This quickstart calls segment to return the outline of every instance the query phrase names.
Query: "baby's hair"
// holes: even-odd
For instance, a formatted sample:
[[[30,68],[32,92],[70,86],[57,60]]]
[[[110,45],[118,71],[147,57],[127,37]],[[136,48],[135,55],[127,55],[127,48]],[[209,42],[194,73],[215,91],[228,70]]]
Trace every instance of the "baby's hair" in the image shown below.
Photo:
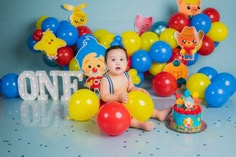
[[[127,51],[123,46],[119,45],[115,45],[113,46],[112,46],[107,49],[106,48],[105,55],[105,62],[107,62],[107,58],[108,54],[111,50],[120,49],[124,51],[126,56],[127,61],[128,60],[128,56]]]

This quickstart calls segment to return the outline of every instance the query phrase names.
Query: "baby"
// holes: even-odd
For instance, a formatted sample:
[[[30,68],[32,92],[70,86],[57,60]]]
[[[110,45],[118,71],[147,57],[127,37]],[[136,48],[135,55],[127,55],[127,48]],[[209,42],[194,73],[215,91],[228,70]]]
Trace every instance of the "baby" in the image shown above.
[[[131,79],[126,71],[128,61],[128,57],[126,49],[121,46],[117,45],[111,47],[106,50],[105,55],[105,63],[108,69],[108,70],[104,75],[101,80],[100,89],[100,93],[101,99],[105,102],[117,101],[118,102],[123,103],[123,104],[128,102],[128,93],[132,91],[137,90],[144,92],[148,94],[148,92],[144,89],[136,87],[133,83]],[[132,118],[131,122],[130,127],[141,129],[148,131],[150,131],[154,128],[154,123],[149,121],[141,122],[133,118]],[[169,109],[163,110],[158,110],[154,109],[154,111],[152,115],[152,118],[156,118],[161,121],[165,120],[170,111],[170,107]]]

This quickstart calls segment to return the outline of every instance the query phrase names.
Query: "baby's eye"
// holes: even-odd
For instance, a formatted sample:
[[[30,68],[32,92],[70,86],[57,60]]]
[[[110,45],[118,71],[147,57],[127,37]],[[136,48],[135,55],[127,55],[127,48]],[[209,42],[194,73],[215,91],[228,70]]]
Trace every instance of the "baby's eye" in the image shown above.
[[[121,57],[120,61],[124,61],[123,57],[122,59]]]
[[[115,61],[115,59],[112,59],[112,61]]]

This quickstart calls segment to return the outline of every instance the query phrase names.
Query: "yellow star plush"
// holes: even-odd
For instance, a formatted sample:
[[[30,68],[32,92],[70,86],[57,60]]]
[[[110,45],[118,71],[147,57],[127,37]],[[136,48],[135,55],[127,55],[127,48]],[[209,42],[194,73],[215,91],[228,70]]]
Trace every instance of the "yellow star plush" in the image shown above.
[[[66,46],[66,42],[65,41],[61,39],[56,37],[53,33],[53,32],[48,29],[44,32],[43,31],[43,36],[40,41],[39,41],[34,45],[34,49],[37,50],[42,50],[40,51],[45,52],[48,57],[52,59],[56,59],[57,57],[57,50],[62,47]]]

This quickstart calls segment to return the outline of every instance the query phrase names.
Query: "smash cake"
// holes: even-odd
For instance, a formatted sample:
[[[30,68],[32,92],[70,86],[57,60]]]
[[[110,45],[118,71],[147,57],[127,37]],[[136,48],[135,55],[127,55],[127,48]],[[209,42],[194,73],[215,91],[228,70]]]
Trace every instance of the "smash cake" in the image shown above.
[[[202,119],[202,110],[200,105],[202,100],[198,99],[198,95],[199,94],[195,93],[191,96],[190,91],[186,90],[183,95],[181,94],[176,94],[176,102],[174,106],[173,105],[172,113],[166,122],[167,127],[175,131],[185,133],[193,133],[200,132],[206,129],[206,124]]]

